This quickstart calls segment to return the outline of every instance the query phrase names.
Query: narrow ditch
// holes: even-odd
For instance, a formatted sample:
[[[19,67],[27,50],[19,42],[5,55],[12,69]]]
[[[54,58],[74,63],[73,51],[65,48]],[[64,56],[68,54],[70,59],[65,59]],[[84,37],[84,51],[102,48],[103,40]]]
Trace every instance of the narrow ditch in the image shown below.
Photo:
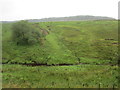
[[[95,64],[85,63],[71,64],[50,64],[50,65],[46,63],[47,64],[35,63],[28,64],[24,63],[11,63],[8,65],[18,65],[31,66],[33,67],[38,66],[68,66],[81,65],[104,65],[117,66],[117,64]],[[4,65],[9,63],[2,63]]]

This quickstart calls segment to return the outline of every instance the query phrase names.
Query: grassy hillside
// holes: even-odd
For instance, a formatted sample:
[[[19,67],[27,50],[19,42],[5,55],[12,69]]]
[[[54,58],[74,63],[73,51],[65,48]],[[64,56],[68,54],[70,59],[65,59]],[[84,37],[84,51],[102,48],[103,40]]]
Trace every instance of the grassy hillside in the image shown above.
[[[99,63],[106,64],[110,63],[112,64],[117,63],[118,51],[117,52],[118,42],[118,38],[117,31],[118,33],[117,25],[117,21],[81,21],[83,22],[77,21],[79,22],[45,22],[37,23],[37,27],[44,30],[49,31],[49,34],[46,35],[42,41],[43,44],[38,44],[31,46],[24,46],[16,45],[12,39],[12,34],[11,25],[13,24],[3,24],[3,63],[31,63],[50,64],[70,64],[89,63],[94,63],[101,64]]]
[[[13,39],[12,34],[12,25],[15,23],[4,23],[3,26],[3,32],[2,36],[3,42],[2,40],[3,45],[2,50],[3,48],[3,55],[2,59],[3,67],[2,74],[3,72],[3,87],[6,88],[117,88],[119,83],[118,82],[118,68],[117,64],[118,56],[118,25],[117,27],[118,22],[114,20],[112,21],[99,21],[95,20],[97,21],[81,21],[59,22],[41,22],[37,23],[31,22],[37,29],[38,30],[40,30],[41,36],[41,40],[39,43],[32,45],[17,45]],[[31,66],[25,66],[27,65],[33,65]],[[17,65],[19,64],[24,64],[22,65]],[[35,65],[40,65],[40,66],[37,66]],[[46,66],[42,66],[41,65],[45,65]],[[31,67],[35,66],[37,67]]]

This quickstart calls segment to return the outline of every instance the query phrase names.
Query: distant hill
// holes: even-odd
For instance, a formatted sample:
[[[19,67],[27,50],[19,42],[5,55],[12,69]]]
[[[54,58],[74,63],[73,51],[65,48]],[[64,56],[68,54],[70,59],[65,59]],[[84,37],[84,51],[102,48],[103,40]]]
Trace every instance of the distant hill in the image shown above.
[[[94,16],[90,16],[86,15],[88,16],[77,16],[63,17],[59,17],[47,18],[39,19],[35,19],[27,20],[30,22],[43,22],[56,21],[82,21],[95,20],[116,20],[113,18],[108,17]]]
[[[0,21],[0,23],[13,23],[18,21]]]
[[[95,20],[117,20],[115,18],[107,17],[97,16],[83,15],[78,15],[80,16],[76,16],[62,17],[53,17],[49,18],[35,19],[30,19],[27,21],[32,22],[47,22],[60,21],[82,21]],[[17,21],[2,21],[2,23],[8,23],[15,22]]]

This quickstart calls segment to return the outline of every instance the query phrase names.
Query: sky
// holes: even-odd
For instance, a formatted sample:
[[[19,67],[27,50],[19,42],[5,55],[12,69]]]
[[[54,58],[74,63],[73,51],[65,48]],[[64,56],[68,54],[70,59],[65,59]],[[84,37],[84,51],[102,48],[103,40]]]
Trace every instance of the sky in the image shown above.
[[[33,19],[38,19],[52,17],[63,17],[68,16],[85,15],[102,16],[112,17],[117,19],[118,17],[118,1],[120,0],[0,0],[0,21],[12,21],[16,20]]]

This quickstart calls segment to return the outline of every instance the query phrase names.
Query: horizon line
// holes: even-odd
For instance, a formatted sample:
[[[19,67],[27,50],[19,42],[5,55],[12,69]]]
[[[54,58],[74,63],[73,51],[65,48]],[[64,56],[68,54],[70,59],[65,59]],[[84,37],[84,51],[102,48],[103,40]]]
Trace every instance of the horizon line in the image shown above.
[[[106,16],[101,16],[89,15],[74,15],[72,16],[63,16],[59,17],[61,16],[55,17],[48,17],[38,18],[34,19],[36,18],[25,19],[21,19],[9,20],[0,20],[0,22],[6,22],[4,21],[9,22],[11,22],[24,20],[36,20],[41,19],[54,18],[60,18],[69,17],[82,16],[87,16],[100,17],[112,18],[116,20],[119,20],[119,18],[112,17]]]

